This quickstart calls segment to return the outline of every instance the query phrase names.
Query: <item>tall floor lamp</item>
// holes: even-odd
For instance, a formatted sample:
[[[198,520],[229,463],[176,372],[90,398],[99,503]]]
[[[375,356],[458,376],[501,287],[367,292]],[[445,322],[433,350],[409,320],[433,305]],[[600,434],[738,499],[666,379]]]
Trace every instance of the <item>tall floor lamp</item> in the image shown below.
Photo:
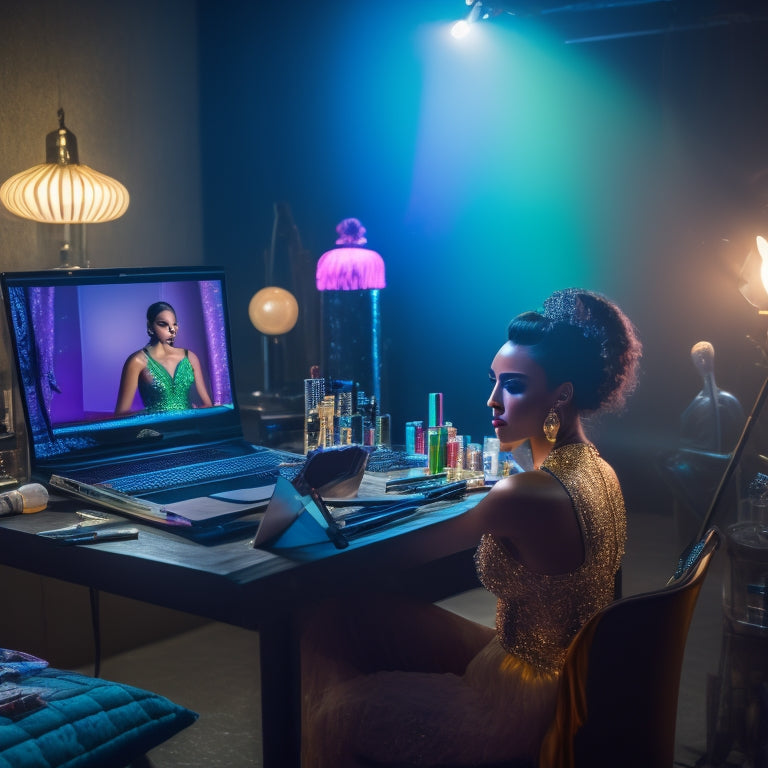
[[[714,765],[723,764],[732,750],[737,749],[756,765],[765,765],[768,754],[768,577],[768,413],[764,413],[768,394],[768,379],[766,377],[746,422],[740,438],[730,458],[699,532],[699,539],[711,525],[716,523],[725,529],[728,560],[722,594],[723,625],[718,672],[707,679],[707,762]],[[759,235],[755,240],[742,270],[740,292],[757,310],[760,315],[768,315],[768,240]],[[768,361],[768,344],[756,342]]]
[[[324,253],[318,261],[316,271],[316,285],[322,296],[323,376],[354,380],[367,395],[374,398],[377,406],[381,406],[381,329],[379,293],[386,285],[384,260],[378,253],[363,246],[367,243],[366,230],[358,219],[350,218],[341,221],[336,228],[337,234],[336,247]]]

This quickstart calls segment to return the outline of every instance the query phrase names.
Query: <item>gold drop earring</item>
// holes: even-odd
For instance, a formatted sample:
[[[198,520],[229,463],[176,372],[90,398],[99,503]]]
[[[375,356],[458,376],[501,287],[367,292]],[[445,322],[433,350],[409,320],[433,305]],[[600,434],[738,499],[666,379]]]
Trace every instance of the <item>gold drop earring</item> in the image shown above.
[[[543,431],[546,438],[550,443],[555,443],[561,424],[558,412],[553,406],[549,411],[545,419],[543,426]]]

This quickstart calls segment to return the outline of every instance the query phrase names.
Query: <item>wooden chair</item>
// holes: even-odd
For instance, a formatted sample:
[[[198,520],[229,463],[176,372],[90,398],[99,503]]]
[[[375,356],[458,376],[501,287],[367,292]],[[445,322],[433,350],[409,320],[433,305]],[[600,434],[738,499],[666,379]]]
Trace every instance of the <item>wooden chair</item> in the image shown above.
[[[713,527],[681,562],[676,573],[666,586],[654,591],[617,599],[593,616],[571,641],[560,680],[555,719],[543,742],[538,765],[526,760],[507,761],[500,763],[477,763],[452,768],[667,768],[673,767],[679,685],[688,630],[702,585],[713,555],[720,544],[721,534]],[[380,768],[410,768],[404,765],[392,765],[370,760],[364,765]]]
[[[570,645],[560,682],[556,716],[542,746],[538,768],[616,768],[671,768],[674,761],[675,732],[680,678],[688,631],[699,594],[712,557],[720,542],[722,535],[713,527],[694,549],[675,577],[663,589],[618,599],[593,616],[582,628]]]

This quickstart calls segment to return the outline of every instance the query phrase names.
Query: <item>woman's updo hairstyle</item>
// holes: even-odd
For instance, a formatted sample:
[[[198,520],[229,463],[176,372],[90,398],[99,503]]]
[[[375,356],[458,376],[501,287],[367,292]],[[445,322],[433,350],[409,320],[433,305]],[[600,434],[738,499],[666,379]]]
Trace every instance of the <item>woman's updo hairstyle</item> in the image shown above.
[[[573,401],[577,411],[620,410],[636,386],[642,347],[632,323],[616,304],[596,293],[577,289],[565,289],[554,293],[545,301],[543,312],[526,312],[512,320],[508,328],[508,338],[512,343],[528,347],[532,358],[544,369],[549,386],[555,387],[564,382],[571,382],[574,388]]]
[[[158,301],[149,306],[146,313],[147,322],[148,328],[152,325],[159,314],[164,311],[169,311],[176,317],[176,313],[173,307],[169,303],[162,301]]]

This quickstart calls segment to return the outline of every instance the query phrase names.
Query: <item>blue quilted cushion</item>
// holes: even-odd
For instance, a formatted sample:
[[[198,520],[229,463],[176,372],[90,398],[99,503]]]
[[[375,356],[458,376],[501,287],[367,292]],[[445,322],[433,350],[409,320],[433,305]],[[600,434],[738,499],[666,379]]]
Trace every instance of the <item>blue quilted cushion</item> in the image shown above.
[[[14,684],[6,683],[0,686],[0,698],[5,698],[5,705],[0,708],[0,768],[121,768],[197,720],[197,714],[159,695],[135,687],[50,668],[46,668],[24,676]]]
[[[18,680],[25,676],[33,673],[48,666],[48,662],[39,658],[23,652],[0,648],[0,685],[9,680]],[[2,711],[2,705],[0,705],[0,711]]]

